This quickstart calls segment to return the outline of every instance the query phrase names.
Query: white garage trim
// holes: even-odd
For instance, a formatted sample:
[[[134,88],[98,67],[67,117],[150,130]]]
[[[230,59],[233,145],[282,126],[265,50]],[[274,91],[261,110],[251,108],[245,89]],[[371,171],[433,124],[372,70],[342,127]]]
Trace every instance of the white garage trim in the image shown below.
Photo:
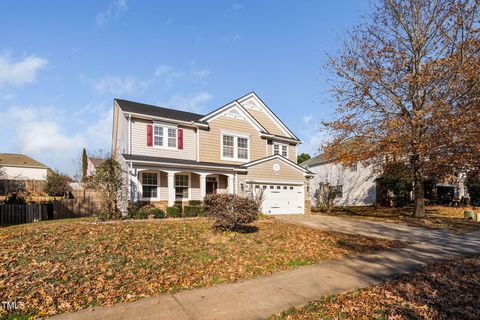
[[[267,182],[253,181],[247,181],[246,183],[250,185],[249,189],[253,192],[257,189],[256,187],[263,189],[264,198],[262,204],[262,213],[267,214],[304,214],[305,196],[304,186],[303,182],[298,182],[294,183],[274,181]]]
[[[283,181],[265,180],[260,180],[252,179],[250,180],[245,180],[245,182],[251,184],[251,183],[260,184],[272,184],[291,185],[304,185],[304,181]]]

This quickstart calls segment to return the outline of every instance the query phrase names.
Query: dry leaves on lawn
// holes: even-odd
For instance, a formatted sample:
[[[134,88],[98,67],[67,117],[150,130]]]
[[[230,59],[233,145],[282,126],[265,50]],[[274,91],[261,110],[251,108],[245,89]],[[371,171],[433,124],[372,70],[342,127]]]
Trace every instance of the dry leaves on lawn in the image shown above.
[[[272,319],[368,319],[400,319],[480,319],[480,257],[471,257],[424,267],[413,273],[396,277],[390,281],[373,287],[340,295],[326,297],[319,301],[312,302],[303,307],[293,308],[279,315],[273,316]]]
[[[251,229],[257,232],[241,233],[214,233],[208,220],[201,220],[179,222],[159,221],[101,223],[78,221],[63,221],[16,226],[0,229],[2,248],[0,256],[0,301],[9,300],[22,301],[29,309],[50,315],[97,305],[109,305],[121,301],[129,301],[163,292],[206,286],[252,277],[298,266],[358,253],[398,246],[401,244],[394,241],[332,233],[270,220],[257,221]]]

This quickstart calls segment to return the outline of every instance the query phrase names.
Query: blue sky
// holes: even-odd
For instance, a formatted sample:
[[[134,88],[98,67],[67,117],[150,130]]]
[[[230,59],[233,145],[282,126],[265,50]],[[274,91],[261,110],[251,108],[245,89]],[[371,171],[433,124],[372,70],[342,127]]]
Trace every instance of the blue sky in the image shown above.
[[[326,80],[329,76],[322,67],[327,53],[334,54],[340,44],[338,37],[359,21],[360,16],[368,11],[368,2],[358,0],[312,1],[163,1],[117,0],[95,1],[7,1],[0,2],[0,111],[0,152],[17,152],[27,154],[51,167],[73,175],[83,146],[92,152],[111,149],[112,99],[116,97],[201,113],[205,113],[251,91],[255,91],[304,142],[299,151],[314,154],[322,138],[316,129],[320,120],[329,118],[335,109],[334,100],[328,92]]]

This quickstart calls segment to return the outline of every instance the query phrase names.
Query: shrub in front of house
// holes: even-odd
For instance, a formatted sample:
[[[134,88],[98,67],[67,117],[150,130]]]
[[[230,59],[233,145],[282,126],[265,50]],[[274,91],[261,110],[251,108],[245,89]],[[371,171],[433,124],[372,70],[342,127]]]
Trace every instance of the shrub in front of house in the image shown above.
[[[200,200],[191,200],[188,202],[189,206],[200,206],[202,205],[202,201]]]
[[[225,230],[232,230],[239,229],[242,225],[250,223],[258,219],[258,204],[253,199],[236,195],[228,194],[214,194],[206,196],[203,202],[203,209],[206,216],[214,220],[214,228]]]
[[[129,217],[135,219],[147,219],[151,214],[154,218],[158,219],[165,218],[165,214],[164,211],[151,205],[147,205],[139,203],[133,205],[132,206],[129,211]]]
[[[199,205],[188,205],[190,206],[186,206],[183,208],[183,212],[182,216],[185,217],[198,217],[203,215],[203,210],[201,206]]]
[[[182,211],[182,207],[179,205],[173,205],[175,206],[167,207],[166,212],[166,216],[170,218],[174,218],[181,217]]]

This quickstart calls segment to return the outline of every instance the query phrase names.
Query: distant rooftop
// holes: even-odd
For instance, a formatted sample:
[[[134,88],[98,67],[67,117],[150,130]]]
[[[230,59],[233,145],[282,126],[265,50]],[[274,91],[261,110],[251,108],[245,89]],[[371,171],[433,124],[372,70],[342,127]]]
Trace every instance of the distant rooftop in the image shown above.
[[[4,153],[0,153],[0,166],[12,166],[21,167],[44,168],[48,168],[48,167],[41,163],[33,159],[28,156],[22,154]]]

